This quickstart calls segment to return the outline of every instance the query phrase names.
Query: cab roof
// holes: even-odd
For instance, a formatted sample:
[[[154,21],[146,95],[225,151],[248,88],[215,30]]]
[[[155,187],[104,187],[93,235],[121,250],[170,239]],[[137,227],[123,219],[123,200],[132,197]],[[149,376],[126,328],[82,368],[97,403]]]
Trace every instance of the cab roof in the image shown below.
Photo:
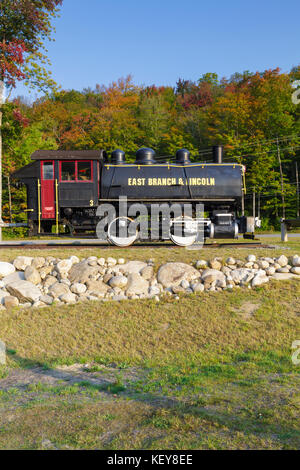
[[[104,155],[104,150],[37,150],[31,155],[31,159],[34,160],[75,160],[79,159],[98,160],[103,159]]]

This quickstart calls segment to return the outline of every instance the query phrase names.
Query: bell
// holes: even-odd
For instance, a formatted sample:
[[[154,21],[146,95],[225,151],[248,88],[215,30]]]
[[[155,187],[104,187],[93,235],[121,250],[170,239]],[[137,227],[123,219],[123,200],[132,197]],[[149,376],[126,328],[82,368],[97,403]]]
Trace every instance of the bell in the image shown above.
[[[155,152],[153,149],[147,148],[140,148],[136,153],[136,159],[135,164],[147,165],[156,163],[155,156]]]
[[[125,152],[119,149],[115,149],[111,154],[111,163],[116,165],[118,164],[122,164],[126,162],[125,156]]]
[[[190,152],[186,149],[181,149],[176,152],[176,163],[182,165],[190,164],[191,163],[190,158]]]

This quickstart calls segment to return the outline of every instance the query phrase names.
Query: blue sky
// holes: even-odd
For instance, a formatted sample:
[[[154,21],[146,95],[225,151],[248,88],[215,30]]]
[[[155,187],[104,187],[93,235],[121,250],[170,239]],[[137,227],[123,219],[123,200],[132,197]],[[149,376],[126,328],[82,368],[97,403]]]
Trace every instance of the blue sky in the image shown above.
[[[300,0],[226,0],[206,1],[196,0],[64,0],[60,18],[55,19],[55,42],[48,44],[49,56],[51,60],[54,79],[65,89],[82,89],[89,86],[94,87],[97,83],[106,85],[122,76],[132,74],[135,83],[139,84],[174,85],[179,77],[196,81],[204,73],[215,72],[221,77],[246,70],[259,71],[279,66],[283,71],[288,71],[300,62]],[[28,95],[26,88],[19,84],[13,95]]]

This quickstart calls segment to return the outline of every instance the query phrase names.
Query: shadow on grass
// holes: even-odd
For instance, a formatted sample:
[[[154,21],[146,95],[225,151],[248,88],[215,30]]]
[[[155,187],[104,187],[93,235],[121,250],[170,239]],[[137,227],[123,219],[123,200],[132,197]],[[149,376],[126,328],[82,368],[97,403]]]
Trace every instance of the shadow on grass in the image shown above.
[[[33,360],[26,358],[24,358],[18,355],[15,350],[11,349],[7,349],[6,351],[8,358],[12,360],[16,365],[17,367],[26,369],[40,367],[45,367],[45,363],[39,361]]]
[[[170,418],[164,417],[163,428],[172,427],[172,417],[176,416],[183,420],[189,416],[197,417],[211,423],[215,428],[224,427],[234,432],[240,432],[247,436],[254,435],[258,437],[262,436],[266,439],[279,441],[283,447],[288,446],[295,447],[300,440],[300,433],[296,428],[288,427],[284,421],[277,418],[272,421],[272,409],[269,416],[263,416],[257,409],[257,416],[244,416],[234,411],[229,411],[225,408],[217,410],[217,406],[207,406],[206,402],[199,397],[192,402],[182,401],[171,396],[164,395],[160,392],[146,391],[137,387],[135,383],[131,381],[126,387],[119,375],[110,380],[102,375],[95,377],[86,377],[87,373],[83,374],[72,371],[54,369],[45,364],[21,357],[12,351],[8,351],[20,368],[31,369],[31,375],[34,381],[34,374],[36,370],[38,384],[41,377],[50,377],[58,381],[64,381],[69,384],[60,385],[61,389],[71,384],[89,390],[96,390],[113,399],[117,396],[124,399],[148,404],[153,408],[153,415],[148,422],[156,427],[161,425],[161,419],[157,417],[157,413],[167,413]],[[13,384],[15,388],[24,388],[24,382]],[[231,384],[235,377],[226,376],[226,378]],[[216,367],[216,374],[220,370]]]

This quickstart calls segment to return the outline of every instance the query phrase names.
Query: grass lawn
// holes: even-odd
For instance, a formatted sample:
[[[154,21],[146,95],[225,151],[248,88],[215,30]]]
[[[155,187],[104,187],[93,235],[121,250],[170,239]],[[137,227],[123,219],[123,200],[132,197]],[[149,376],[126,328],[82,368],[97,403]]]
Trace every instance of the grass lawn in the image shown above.
[[[292,364],[292,342],[300,339],[300,281],[284,282],[272,282],[255,290],[237,289],[231,292],[208,292],[184,296],[177,300],[166,297],[158,303],[153,300],[139,300],[116,302],[94,302],[32,310],[0,311],[0,337],[8,347],[8,365],[0,370],[0,449],[74,448],[79,449],[300,449],[300,383],[299,376],[300,366]],[[156,268],[165,261],[182,261],[190,263],[199,259],[210,259],[215,256],[244,258],[250,253],[262,256],[292,255],[300,252],[300,237],[282,245],[278,240],[262,239],[263,243],[274,244],[277,249],[209,249],[198,251],[177,248],[89,249],[26,250],[28,256],[52,255],[63,258],[75,254],[80,257],[92,255],[121,257],[141,260],[154,259]],[[0,250],[0,260],[11,260],[25,250]],[[13,372],[26,379],[15,382],[9,379]],[[84,373],[72,373],[73,364],[79,364],[76,370]],[[60,377],[55,375],[57,370],[62,371]]]

